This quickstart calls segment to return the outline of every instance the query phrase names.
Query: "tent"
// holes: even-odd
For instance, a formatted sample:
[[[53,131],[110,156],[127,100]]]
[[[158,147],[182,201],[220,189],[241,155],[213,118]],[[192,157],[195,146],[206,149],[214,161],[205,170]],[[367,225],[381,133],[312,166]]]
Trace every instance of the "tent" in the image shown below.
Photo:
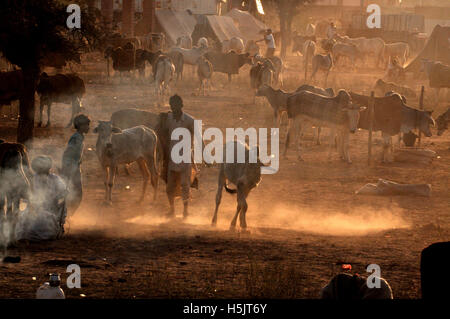
[[[205,15],[200,15],[197,20],[198,22],[194,29],[192,33],[192,40],[195,45],[200,37],[206,37],[211,39],[217,42],[221,43],[225,40],[228,40],[234,37],[238,37],[242,38],[242,35],[238,28],[236,27],[232,18],[227,16]]]
[[[450,27],[446,26],[445,27],[438,25],[436,25],[431,34],[425,46],[422,50],[405,68],[407,72],[416,72],[420,71],[421,63],[421,59],[426,59],[443,62],[442,63],[450,66]]]
[[[168,9],[158,9],[155,13],[157,21],[162,30],[165,34],[169,42],[175,44],[178,38],[185,35],[190,36],[192,33],[196,24],[196,18],[192,15],[185,11],[175,11]]]
[[[262,22],[257,19],[252,15],[246,11],[242,11],[237,9],[233,9],[225,15],[232,18],[235,23],[240,31],[245,41],[252,40],[258,40],[262,38],[260,31],[267,29],[267,26]]]

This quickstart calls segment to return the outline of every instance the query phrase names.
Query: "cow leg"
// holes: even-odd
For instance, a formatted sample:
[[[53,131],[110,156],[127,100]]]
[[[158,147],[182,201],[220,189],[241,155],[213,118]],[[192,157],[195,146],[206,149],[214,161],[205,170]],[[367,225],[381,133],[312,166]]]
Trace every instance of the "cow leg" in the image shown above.
[[[110,168],[106,166],[103,167],[104,173],[104,177],[105,195],[105,202],[108,202],[108,198],[109,190],[108,184],[109,174]]]
[[[43,112],[44,106],[45,105],[41,100],[40,103],[40,114],[39,121],[37,125],[39,127],[43,126],[42,125]]]
[[[288,122],[286,132],[285,147],[284,145],[283,158],[286,159],[287,159],[287,150],[289,146],[290,140],[290,136],[292,135],[293,131],[292,119],[288,119]]]
[[[156,160],[157,162],[156,148],[156,144],[154,147],[154,152],[150,153],[147,157],[146,161],[147,167],[150,172],[150,178],[152,186],[154,190],[153,196],[153,200],[155,201],[157,196],[158,181],[159,179],[158,170]]]
[[[341,145],[344,158],[347,162],[347,163],[351,164],[352,162],[350,158],[349,151],[348,152],[349,144],[349,135],[351,135],[347,132],[342,132],[342,145]]]
[[[332,156],[332,152],[334,147],[336,133],[336,129],[334,128],[330,128],[329,145],[328,157],[328,161],[331,161]],[[340,137],[338,133],[337,142],[337,147],[338,151],[341,144]]]
[[[46,127],[50,127],[51,123],[51,119],[50,121],[51,115],[51,103],[49,103],[48,106],[47,111],[48,117]],[[42,122],[42,119],[41,120]]]
[[[237,218],[241,210],[241,203],[238,199],[236,212],[231,222],[230,227],[230,231],[234,231],[235,229],[236,224],[237,220]]]
[[[246,201],[246,198],[248,194],[248,190],[244,189],[243,185],[241,183],[240,188],[238,185],[237,195],[239,204],[241,207],[240,215],[239,216],[241,229],[245,232],[247,228],[246,217],[246,212],[248,208],[248,205]]]
[[[298,117],[294,119],[294,135],[295,143],[298,155],[297,159],[299,160],[297,161],[304,161],[302,157],[300,143],[301,145],[300,138],[301,134],[302,136],[304,126],[301,122],[299,118]]]
[[[392,137],[384,133],[382,133],[383,141],[383,147],[382,158],[382,162],[384,163],[388,162],[388,153],[390,148],[391,150],[392,141]]]
[[[146,163],[144,159],[140,159],[137,161],[142,175],[143,177],[143,186],[141,195],[138,202],[141,203],[143,202],[144,198],[148,183],[148,181],[150,177],[150,173]]]
[[[319,126],[320,127],[316,127],[317,138],[316,139],[316,145],[320,145],[321,144],[320,139],[321,127]]]
[[[116,168],[118,166],[114,164],[114,165],[111,166],[109,170],[108,187],[108,197],[107,201],[110,203],[112,203],[112,189],[114,184]]]
[[[217,222],[217,217],[219,206],[220,205],[222,196],[223,188],[225,184],[226,180],[223,168],[222,166],[219,174],[218,185],[218,189],[216,195],[216,205],[213,217],[212,222],[211,221],[212,226],[216,226]]]

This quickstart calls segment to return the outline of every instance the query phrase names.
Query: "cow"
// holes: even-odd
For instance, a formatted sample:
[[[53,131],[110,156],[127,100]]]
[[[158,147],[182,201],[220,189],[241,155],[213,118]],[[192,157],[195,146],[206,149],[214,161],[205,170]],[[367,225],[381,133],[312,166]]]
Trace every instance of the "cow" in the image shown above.
[[[227,53],[217,52],[210,51],[204,54],[205,58],[211,62],[214,72],[224,73],[228,75],[228,82],[231,82],[233,74],[239,74],[239,69],[245,64],[251,64],[252,60],[248,53],[237,54],[236,52],[232,51]]]
[[[379,38],[367,38],[363,37],[357,38],[349,38],[349,36],[339,37],[342,42],[349,44],[353,44],[358,47],[361,53],[367,58],[371,55],[373,55],[375,59],[375,65],[376,67],[380,66],[384,58],[385,47],[385,43],[383,39]]]
[[[249,53],[250,56],[255,56],[260,54],[260,49],[259,45],[254,41],[256,40],[248,40],[245,46],[244,52],[247,53]]]
[[[372,128],[375,131],[381,131],[383,139],[383,148],[382,161],[387,163],[389,150],[392,151],[392,136],[402,133],[407,133],[413,130],[417,129],[421,131],[428,137],[432,136],[430,125],[435,126],[435,122],[431,115],[430,111],[417,110],[407,106],[401,96],[397,93],[393,93],[387,96],[374,98],[374,118]],[[369,130],[370,125],[370,120],[369,111],[366,109],[361,112],[358,128]],[[350,92],[350,96],[355,103],[363,106],[368,107],[370,97]]]
[[[313,35],[309,36],[297,35],[293,38],[292,51],[292,53],[300,53],[303,55],[305,55],[303,49],[304,51],[304,46],[305,42],[310,41],[314,41],[312,42],[316,43],[316,37]]]
[[[173,52],[178,52],[182,54],[183,56],[184,65],[188,64],[193,66],[196,67],[198,59],[204,54],[208,52],[208,48],[204,47],[194,47],[191,49],[187,49],[176,47],[170,50],[169,54],[173,54]]]
[[[255,91],[254,100],[254,104],[256,101],[256,91],[263,85],[272,86],[273,76],[274,72],[272,63],[268,60],[263,63],[259,62],[252,66],[250,70],[250,80],[251,88]]]
[[[185,36],[178,37],[176,41],[176,46],[180,48],[189,49],[193,48],[192,47],[192,42],[193,44],[192,38],[188,35],[183,35]]]
[[[29,178],[31,178],[31,171],[27,154],[25,148],[22,144],[4,142],[0,144],[0,226],[4,226],[4,219],[10,224],[11,234],[7,241],[15,241],[14,232],[18,217],[20,202],[21,199],[29,200],[31,187],[30,186]],[[5,206],[6,202],[6,211],[4,210]]]
[[[168,56],[160,55],[155,63],[154,75],[155,83],[155,92],[158,98],[158,103],[161,103],[164,95],[166,94],[170,94],[170,83],[174,77],[175,71],[175,67],[171,60]]]
[[[182,53],[175,51],[171,52],[168,52],[167,55],[172,61],[175,67],[175,72],[177,80],[177,81],[181,79],[182,80],[183,71],[184,67],[184,58]]]
[[[297,88],[295,92],[297,93],[302,91],[306,91],[318,94],[329,97],[333,97],[335,95],[334,92],[333,88],[328,88],[324,89],[320,87],[315,86],[306,84],[304,84]],[[317,127],[317,133],[316,144],[319,145],[321,144],[320,139],[321,127]]]
[[[282,114],[287,111],[287,99],[291,94],[280,89],[276,90],[266,84],[261,85],[256,92],[256,96],[265,96],[270,104],[273,110],[274,114],[274,127],[280,127]]]
[[[142,79],[145,75],[145,63],[146,61],[153,66],[156,59],[161,53],[161,51],[151,52],[144,49],[140,49],[134,50],[130,47],[126,49],[119,47],[113,49],[112,47],[108,47],[105,51],[104,57],[108,62],[110,57],[113,62],[113,70],[121,72],[119,73],[138,70],[140,76]]]
[[[411,98],[416,98],[416,93],[411,89],[407,87],[401,86],[391,82],[386,82],[381,79],[378,79],[375,85],[374,89],[375,95],[381,96],[385,96],[387,92],[391,92],[390,91],[398,93],[406,97]]]
[[[269,63],[269,61],[272,65],[273,73],[273,80],[274,84],[280,83],[280,86],[284,85],[283,84],[283,79],[282,74],[283,68],[283,64],[282,60],[278,57],[274,56],[267,58],[265,58],[261,56],[255,56],[255,62]]]
[[[334,61],[333,61],[336,66],[338,62],[338,61],[341,57],[345,57],[349,59],[350,59],[352,67],[354,68],[356,64],[355,64],[357,59],[361,59],[362,55],[357,46],[353,44],[339,43],[340,42],[333,44],[332,51],[333,57]]]
[[[23,93],[23,75],[21,70],[12,70],[14,71],[0,72],[0,110],[3,105],[11,105],[10,112],[11,117],[13,112],[12,102],[16,101],[20,99]]]
[[[290,135],[294,134],[298,151],[298,160],[303,160],[300,152],[299,135],[307,122],[317,127],[328,127],[331,129],[329,151],[328,157],[331,158],[332,145],[334,144],[335,132],[338,132],[338,150],[341,157],[350,164],[351,160],[348,151],[349,132],[355,133],[358,125],[360,107],[353,104],[352,100],[348,92],[341,89],[335,97],[326,97],[322,95],[306,91],[299,92],[288,97],[287,104],[287,110],[289,121],[289,125],[284,152],[284,158],[286,155],[289,143]],[[295,132],[290,132],[292,128]]]
[[[387,43],[385,44],[384,57],[384,61],[388,61],[389,57],[396,57],[401,61],[399,61],[402,67],[405,64],[409,58],[410,50],[408,43],[402,42],[398,42],[394,43]]]
[[[316,73],[320,70],[324,71],[325,73],[325,87],[327,84],[327,79],[330,71],[333,66],[333,61],[332,57],[330,53],[326,54],[328,55],[316,54],[312,59],[312,74],[310,79],[312,82],[315,78]]]
[[[429,82],[429,86],[436,89],[437,102],[439,102],[439,93],[441,88],[450,88],[450,66],[444,64],[438,61],[431,61],[426,59],[422,59],[421,67],[420,72],[426,72]]]
[[[216,196],[216,205],[212,221],[212,226],[217,225],[217,215],[222,196],[222,192],[224,187],[227,192],[232,194],[237,193],[237,209],[235,215],[230,224],[230,231],[235,229],[238,216],[240,220],[240,227],[243,232],[247,232],[246,214],[248,206],[246,199],[252,189],[259,185],[261,178],[261,167],[265,165],[260,161],[258,156],[259,151],[258,147],[250,148],[245,144],[238,141],[229,141],[224,145],[223,152],[223,160],[220,165],[220,169],[218,177],[218,188]],[[227,152],[233,152],[233,158],[228,153],[228,157],[233,159],[232,163],[227,162]],[[235,185],[237,189],[232,189],[228,188],[228,181]],[[242,154],[242,162],[240,162],[240,154]]]
[[[153,200],[157,199],[156,198],[158,182],[157,157],[157,150],[158,140],[154,131],[146,126],[139,126],[122,130],[113,126],[111,121],[99,121],[98,126],[94,129],[94,133],[98,133],[96,145],[96,152],[104,173],[105,195],[105,199],[108,204],[112,204],[112,189],[116,172],[117,165],[122,164],[138,163],[144,180],[143,187],[139,201],[143,201],[149,178],[154,189]]]
[[[52,103],[63,103],[72,105],[72,114],[67,127],[71,126],[75,115],[81,111],[81,100],[85,92],[85,88],[84,81],[76,74],[58,74],[50,76],[43,72],[40,76],[39,82],[36,90],[40,98],[40,115],[38,124],[38,128],[42,126],[43,109],[46,104],[47,106],[47,127],[51,126],[51,107]]]
[[[197,62],[197,74],[200,82],[200,86],[199,90],[201,91],[203,95],[205,95],[206,89],[207,86],[211,87],[211,79],[213,72],[213,68],[211,62],[207,60],[204,56],[201,56]]]
[[[437,127],[438,130],[437,135],[440,136],[444,133],[444,131],[448,129],[448,124],[450,121],[450,107],[449,107],[446,112],[437,117],[436,121]]]

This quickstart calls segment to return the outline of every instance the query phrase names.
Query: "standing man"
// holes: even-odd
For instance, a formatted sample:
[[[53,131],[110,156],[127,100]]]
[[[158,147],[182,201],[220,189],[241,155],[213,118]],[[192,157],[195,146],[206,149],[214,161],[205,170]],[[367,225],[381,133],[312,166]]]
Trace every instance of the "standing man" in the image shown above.
[[[276,49],[275,42],[271,29],[267,29],[266,32],[264,39],[263,39],[256,41],[256,43],[260,42],[265,41],[267,47],[266,56],[264,57],[268,58],[273,57]]]
[[[169,103],[172,111],[167,114],[167,124],[169,140],[168,142],[169,148],[169,154],[167,174],[167,178],[166,191],[170,205],[170,209],[167,217],[171,218],[175,217],[174,202],[175,197],[181,185],[181,195],[184,207],[183,214],[183,218],[188,217],[188,204],[190,197],[191,177],[192,171],[196,172],[196,167],[192,160],[193,158],[192,154],[194,137],[194,118],[188,114],[182,111],[183,101],[181,97],[177,95],[170,97]],[[172,149],[179,141],[171,139],[172,132],[178,128],[185,128],[190,132],[191,154],[189,154],[190,161],[177,163],[173,158]],[[195,187],[195,181],[192,187]]]
[[[75,117],[73,123],[77,132],[72,135],[64,152],[62,159],[61,175],[64,177],[69,192],[66,198],[68,209],[72,215],[80,205],[82,198],[82,187],[81,170],[80,166],[83,152],[85,135],[89,130],[90,120],[85,114],[80,114]]]
[[[328,40],[332,40],[336,36],[337,30],[337,29],[333,22],[332,21],[328,27],[327,32],[327,36]]]

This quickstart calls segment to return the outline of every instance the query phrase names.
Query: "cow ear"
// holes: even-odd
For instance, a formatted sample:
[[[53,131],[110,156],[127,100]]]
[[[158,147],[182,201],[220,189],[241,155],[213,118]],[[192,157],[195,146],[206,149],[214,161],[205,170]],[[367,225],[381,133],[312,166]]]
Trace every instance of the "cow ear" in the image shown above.
[[[116,127],[112,127],[112,132],[115,133],[122,133],[122,130],[121,129]]]

